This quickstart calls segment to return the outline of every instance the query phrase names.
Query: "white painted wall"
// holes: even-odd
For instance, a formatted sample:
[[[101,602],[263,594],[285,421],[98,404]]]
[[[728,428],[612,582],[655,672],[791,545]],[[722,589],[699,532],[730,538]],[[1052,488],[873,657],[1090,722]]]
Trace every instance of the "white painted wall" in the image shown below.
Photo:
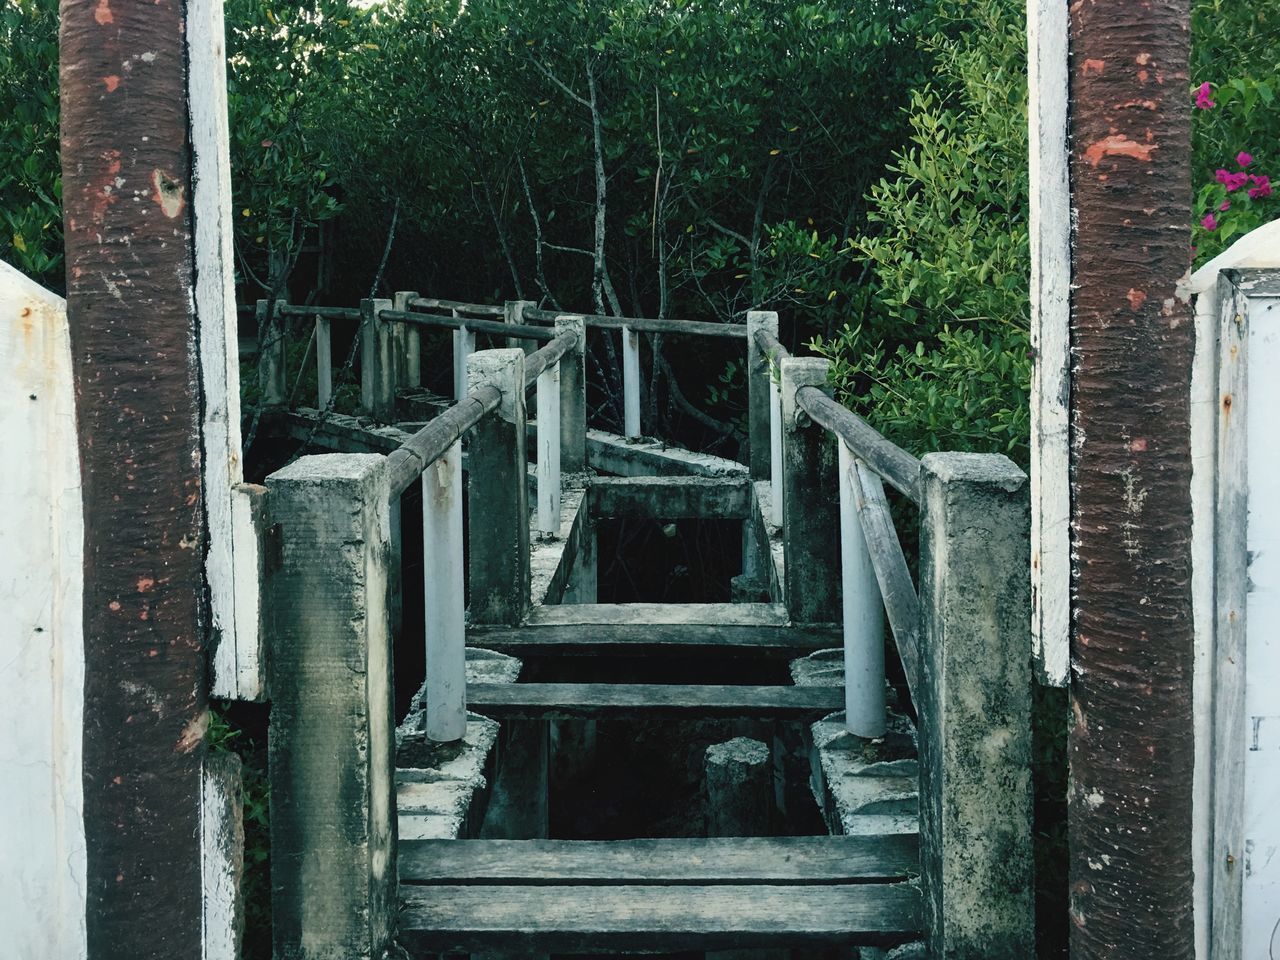
[[[0,261],[0,437],[4,437],[6,466],[0,477],[0,610],[0,929],[0,954],[31,960],[73,960],[86,956],[84,912],[86,875],[82,796],[83,629],[82,625],[83,553],[82,506],[69,338],[64,302]]]
[[[1213,892],[1211,886],[1214,806],[1213,753],[1215,649],[1215,571],[1217,431],[1220,301],[1217,293],[1219,274],[1225,269],[1280,266],[1280,220],[1253,231],[1194,274],[1187,289],[1194,298],[1196,347],[1191,386],[1191,416],[1193,531],[1193,615],[1196,640],[1194,685],[1196,750],[1194,780],[1193,835],[1193,864],[1195,872],[1195,914],[1197,958],[1209,960]],[[1250,378],[1249,417],[1274,415],[1275,406],[1259,410],[1253,383],[1275,377],[1273,372],[1280,368],[1280,355],[1269,358],[1271,374]],[[1251,487],[1250,496],[1256,502],[1280,502],[1279,492],[1257,493]],[[1273,952],[1243,953],[1244,957],[1280,957],[1280,943]],[[1253,600],[1250,596],[1249,624],[1255,624]],[[1280,762],[1280,741],[1276,742],[1276,760]],[[1254,663],[1249,662],[1250,683],[1253,679]],[[1253,356],[1250,367],[1265,361]],[[1271,796],[1280,797],[1279,782]],[[1260,444],[1250,440],[1251,453]]]

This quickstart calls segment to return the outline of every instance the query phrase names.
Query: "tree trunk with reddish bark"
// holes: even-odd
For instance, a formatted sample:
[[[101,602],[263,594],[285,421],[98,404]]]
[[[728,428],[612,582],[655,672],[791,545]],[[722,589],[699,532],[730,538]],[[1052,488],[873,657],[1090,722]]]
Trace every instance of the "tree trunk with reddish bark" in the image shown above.
[[[1194,340],[1189,306],[1176,288],[1190,268],[1189,10],[1185,0],[1156,0],[1148,5],[1080,2],[1071,5],[1071,200],[1077,216],[1073,250],[1072,307],[1071,481],[1073,542],[1072,719],[1070,735],[1071,957],[1183,959],[1193,953],[1191,825],[1193,743],[1189,388]]]
[[[85,514],[85,584],[84,811],[88,861],[87,935],[90,957],[199,958],[201,949],[200,776],[208,716],[203,641],[203,559],[198,372],[192,300],[191,188],[183,2],[138,3],[121,0],[63,0],[61,7],[62,162],[68,296]]]

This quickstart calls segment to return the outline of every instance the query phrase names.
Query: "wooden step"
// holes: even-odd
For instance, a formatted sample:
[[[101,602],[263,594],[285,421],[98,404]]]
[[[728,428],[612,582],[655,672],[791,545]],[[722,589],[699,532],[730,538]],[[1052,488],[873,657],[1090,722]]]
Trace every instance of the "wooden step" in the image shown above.
[[[842,644],[840,629],[836,625],[790,626],[785,607],[779,604],[755,603],[725,604],[634,604],[571,604],[539,606],[533,610],[527,623],[519,627],[473,627],[468,630],[468,644],[518,655],[652,655],[656,654],[794,657]]]
[[[399,870],[402,884],[632,885],[637,884],[806,884],[825,885],[900,881],[918,875],[918,838],[914,835],[820,836],[761,838],[720,838],[640,839],[612,841],[532,840],[444,840],[400,841]]]
[[[918,889],[910,883],[820,885],[528,885],[477,885],[401,886],[400,943],[416,953],[473,952],[498,948],[509,954],[672,951],[779,946],[862,945],[887,946],[910,939],[920,930],[921,903]]]
[[[795,686],[571,683],[518,683],[514,684],[467,684],[468,708],[481,715],[495,719],[563,719],[632,716],[642,712],[689,718],[764,717],[779,719],[816,719],[844,708],[843,687],[799,687]]]

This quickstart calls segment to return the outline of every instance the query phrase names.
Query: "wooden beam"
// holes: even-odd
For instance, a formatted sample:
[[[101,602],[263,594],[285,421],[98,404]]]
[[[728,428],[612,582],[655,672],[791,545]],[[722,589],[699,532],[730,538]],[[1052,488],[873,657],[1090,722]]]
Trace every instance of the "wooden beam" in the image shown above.
[[[910,883],[825,886],[733,885],[651,886],[402,886],[401,940],[413,950],[447,953],[499,948],[523,956],[531,953],[666,952],[741,947],[900,943],[920,929],[919,892]]]
[[[468,704],[474,712],[496,719],[563,719],[613,716],[632,717],[640,713],[699,717],[729,717],[816,718],[843,708],[843,691],[836,687],[718,685],[519,683],[515,684],[468,684]]]
[[[919,875],[918,838],[912,834],[880,836],[833,836],[635,839],[616,841],[533,840],[476,840],[402,841],[400,845],[400,877],[403,884],[523,884],[570,883],[578,885],[615,885],[654,883],[678,885],[722,883],[747,884],[844,884],[906,880]]]
[[[746,519],[750,513],[749,481],[744,477],[738,479],[695,477],[596,477],[591,484],[591,513],[597,518],[629,518],[669,520],[689,518],[708,519]]]

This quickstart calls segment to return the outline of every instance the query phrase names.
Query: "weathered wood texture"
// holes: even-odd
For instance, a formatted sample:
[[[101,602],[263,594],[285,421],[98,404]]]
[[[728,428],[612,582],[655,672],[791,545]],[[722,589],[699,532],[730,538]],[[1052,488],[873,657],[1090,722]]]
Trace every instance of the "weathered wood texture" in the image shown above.
[[[244,927],[244,907],[241,889],[244,863],[244,841],[241,761],[235,753],[210,752],[205,761],[201,803],[202,880],[204,889],[203,922],[205,940],[202,960],[239,960]]]
[[[530,563],[524,366],[525,356],[520,350],[505,349],[476,352],[468,364],[469,388],[495,387],[502,399],[494,413],[477,422],[470,442],[468,472],[470,516],[485,521],[468,523],[468,579],[470,590],[469,610],[471,623],[516,625],[522,621],[530,605]]]
[[[796,404],[817,423],[838,436],[849,446],[854,456],[861,460],[915,504],[920,503],[919,482],[920,461],[885,438],[861,418],[837,402],[816,383],[810,388],[797,391]]]
[[[582,315],[588,327],[599,329],[628,329],[638,332],[672,334],[686,334],[736,339],[746,338],[746,331],[744,326],[674,319],[616,317],[600,315]],[[556,311],[537,309],[525,309],[524,316],[533,320],[552,321],[559,315]]]
[[[813,358],[787,358],[781,362],[781,380],[783,435],[783,520],[786,604],[791,618],[799,623],[838,622],[841,615],[841,596],[839,575],[839,532],[836,440],[832,434],[810,420],[799,404],[798,393],[809,387],[814,394],[828,389],[829,361]]]
[[[474,712],[497,719],[563,719],[614,716],[632,717],[641,712],[688,717],[736,717],[815,718],[843,707],[843,692],[839,688],[782,686],[644,684],[519,683],[515,684],[468,684],[468,703]]]
[[[558,335],[532,354],[526,355],[524,373],[526,387],[532,386],[540,375],[557,364],[564,355],[575,347],[578,342],[576,334],[572,332],[566,332]]]
[[[1033,654],[1040,681],[1050,685],[1066,686],[1069,648],[1070,573],[1069,415],[1070,236],[1071,232],[1067,132],[1068,78],[1068,3],[1064,0],[1030,0],[1027,6],[1028,23],[1029,123],[1029,201],[1031,268],[1031,336],[1033,355],[1031,402],[1031,446]]]
[[[205,551],[201,474],[201,393],[193,294],[192,161],[187,91],[185,4],[105,5],[87,0],[67,0],[61,6],[60,50],[61,146],[66,275],[84,508],[84,811],[87,848],[87,937],[91,956],[199,958],[201,951],[200,791],[205,729],[208,724],[203,563]]]
[[[0,884],[0,923],[6,953],[32,960],[61,960],[85,956],[86,871],[82,779],[84,664],[83,608],[84,536],[70,341],[64,302],[0,261],[0,431],[11,468],[0,470],[0,497],[6,505],[0,549],[0,602],[5,610],[4,667],[0,671],[0,730],[5,730],[6,746],[0,754],[0,807],[11,825],[0,831],[0,862],[6,865]]]
[[[396,845],[392,695],[389,619],[386,604],[389,502],[384,458],[359,454],[306,456],[267,478],[272,517],[280,529],[281,564],[272,577],[272,712],[268,746],[270,768],[274,955],[281,960],[380,957],[392,934],[395,920]]]
[[[432,328],[461,330],[465,329],[473,335],[479,333],[495,335],[510,334],[510,340],[518,339],[526,341],[551,341],[556,335],[554,331],[546,327],[538,327],[525,324],[507,323],[500,321],[476,319],[459,315],[436,315],[402,310],[398,308],[386,314],[386,319],[396,325],[404,324],[411,328]]]
[[[402,841],[399,849],[402,884],[537,884],[616,885],[658,883],[676,885],[727,883],[816,885],[898,881],[918,876],[918,837],[904,834],[884,836],[812,836],[761,838],[675,838],[605,841],[531,840]]]
[[[478,304],[431,298],[419,298],[409,302],[412,308],[424,310],[433,309],[446,309],[455,311],[459,314],[468,314],[480,316],[492,316],[499,317],[503,316],[504,310],[503,306]]]
[[[1021,960],[1034,955],[1031,759],[1031,674],[1029,654],[1029,502],[1026,476],[1003,455],[929,454],[922,461],[921,583],[922,637],[921,685],[918,691],[921,861],[926,922],[931,957]]]
[[[555,321],[557,336],[572,332],[576,339],[573,348],[562,357],[559,363],[561,396],[559,408],[560,418],[561,468],[567,474],[582,474],[587,468],[586,438],[587,426],[585,347],[586,343],[585,324],[580,316],[558,316]]]
[[[1177,960],[1193,955],[1191,824],[1193,755],[1192,674],[1190,390],[1195,331],[1181,283],[1190,268],[1189,32],[1186,0],[1158,0],[1144,5],[1073,4],[1069,11],[1071,184],[1074,228],[1071,292],[1072,704],[1074,721],[1070,729],[1071,945],[1073,958],[1153,957]]]
[[[389,483],[392,495],[397,496],[416,480],[427,466],[435,462],[463,436],[489,413],[497,409],[502,401],[502,392],[495,386],[488,384],[473,389],[468,395],[393,449],[388,457]]]
[[[749,461],[751,480],[767,480],[770,475],[771,425],[771,384],[774,373],[772,358],[761,347],[755,332],[764,331],[776,338],[778,331],[778,313],[771,311],[750,311],[747,315],[747,355],[746,360],[748,391]]]
[[[401,942],[418,951],[465,952],[495,947],[520,953],[666,952],[741,947],[897,943],[919,930],[919,891],[910,884],[848,884],[836,886],[720,885],[659,886],[402,886]]]
[[[597,477],[591,481],[591,510],[596,518],[634,518],[671,520],[685,518],[716,519],[746,519],[749,511],[749,482],[745,477],[740,480],[699,477]]]

